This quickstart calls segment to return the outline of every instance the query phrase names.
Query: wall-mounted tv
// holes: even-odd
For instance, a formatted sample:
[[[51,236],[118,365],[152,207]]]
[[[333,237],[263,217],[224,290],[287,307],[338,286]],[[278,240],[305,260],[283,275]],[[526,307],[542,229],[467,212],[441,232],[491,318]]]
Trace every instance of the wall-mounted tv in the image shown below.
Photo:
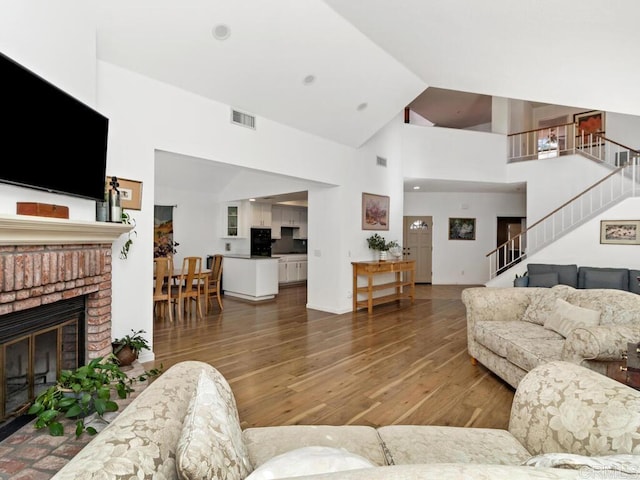
[[[0,182],[96,200],[104,200],[108,127],[108,118],[86,105],[0,52],[0,157]]]

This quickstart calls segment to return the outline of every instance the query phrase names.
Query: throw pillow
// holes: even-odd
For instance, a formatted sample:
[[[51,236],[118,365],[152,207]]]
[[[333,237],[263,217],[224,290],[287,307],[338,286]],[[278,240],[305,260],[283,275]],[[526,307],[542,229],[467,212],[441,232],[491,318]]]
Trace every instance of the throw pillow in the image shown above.
[[[557,332],[566,338],[572,330],[578,327],[599,325],[601,312],[573,305],[562,299],[556,299],[555,304],[555,308],[544,323],[544,327]]]
[[[547,453],[534,456],[523,463],[523,465],[528,466],[546,468],[563,468],[568,469],[583,470],[586,479],[590,475],[582,469],[588,468],[599,471],[615,471],[627,474],[640,474],[640,456],[631,454],[619,454],[589,457],[581,455],[566,453]],[[603,478],[609,478],[605,474],[601,474]]]
[[[199,378],[196,390],[190,402],[176,450],[176,469],[180,480],[199,480],[205,478],[209,479],[242,480],[248,475],[251,469],[248,453],[242,439],[242,433],[234,397],[231,390],[221,374],[211,376],[204,370]]]
[[[565,299],[571,290],[571,287],[562,286],[567,288],[559,288],[560,286],[556,286],[550,289],[541,291],[532,296],[530,302],[523,315],[522,320],[537,324],[542,326],[548,318],[551,312],[555,310],[555,299],[560,298]]]
[[[293,450],[276,456],[256,468],[245,480],[264,480],[293,477],[358,469],[376,467],[369,460],[359,455],[353,454],[342,448],[319,446],[309,446]]]
[[[528,286],[531,287],[552,287],[558,284],[558,272],[550,272],[548,273],[530,274]]]

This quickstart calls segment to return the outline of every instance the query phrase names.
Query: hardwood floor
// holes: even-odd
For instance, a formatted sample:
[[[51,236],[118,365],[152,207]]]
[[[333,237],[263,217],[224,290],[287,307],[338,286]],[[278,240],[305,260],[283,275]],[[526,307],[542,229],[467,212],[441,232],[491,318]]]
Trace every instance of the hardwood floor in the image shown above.
[[[472,366],[466,348],[466,319],[459,293],[468,286],[444,286],[416,285],[416,301],[412,306],[408,300],[375,307],[373,314],[368,316],[366,310],[338,315],[306,309],[306,286],[283,288],[275,301],[257,304],[224,297],[224,312],[214,309],[202,321],[193,313],[173,324],[161,318],[155,318],[154,347],[157,360],[144,364],[147,368],[163,364],[164,368],[185,360],[200,360],[213,365],[227,378],[235,395],[243,427],[295,424],[353,424],[377,426],[391,424],[426,424],[496,428],[507,428],[514,389],[480,365]]]

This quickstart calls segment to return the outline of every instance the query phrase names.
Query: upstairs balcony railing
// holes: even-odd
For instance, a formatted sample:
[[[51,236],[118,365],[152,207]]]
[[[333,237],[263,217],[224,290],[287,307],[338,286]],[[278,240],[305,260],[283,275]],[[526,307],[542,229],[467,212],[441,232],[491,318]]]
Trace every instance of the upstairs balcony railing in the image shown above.
[[[578,131],[576,124],[568,123],[508,135],[508,161],[513,162],[544,159],[578,153],[583,155],[593,160],[598,161],[616,168],[630,163],[635,158],[640,157],[639,152],[607,138],[601,133],[588,133],[582,130]]]
[[[489,261],[490,279],[505,271],[529,255],[548,245],[572,229],[624,199],[640,195],[640,152],[608,139],[599,133],[575,135],[576,129],[574,124],[567,124],[553,127],[529,131],[509,136],[510,161],[536,160],[577,153],[609,166],[614,170],[602,179],[530,226],[525,230],[487,254]]]

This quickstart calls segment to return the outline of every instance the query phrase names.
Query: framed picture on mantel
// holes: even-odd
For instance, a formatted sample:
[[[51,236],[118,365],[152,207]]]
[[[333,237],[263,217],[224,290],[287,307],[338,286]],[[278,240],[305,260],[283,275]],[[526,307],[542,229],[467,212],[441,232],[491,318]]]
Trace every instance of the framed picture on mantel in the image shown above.
[[[142,182],[133,180],[125,179],[117,176],[118,188],[120,192],[120,201],[122,209],[141,210]],[[111,188],[110,184],[113,177],[109,175],[106,179],[106,184],[105,191],[107,191]]]

